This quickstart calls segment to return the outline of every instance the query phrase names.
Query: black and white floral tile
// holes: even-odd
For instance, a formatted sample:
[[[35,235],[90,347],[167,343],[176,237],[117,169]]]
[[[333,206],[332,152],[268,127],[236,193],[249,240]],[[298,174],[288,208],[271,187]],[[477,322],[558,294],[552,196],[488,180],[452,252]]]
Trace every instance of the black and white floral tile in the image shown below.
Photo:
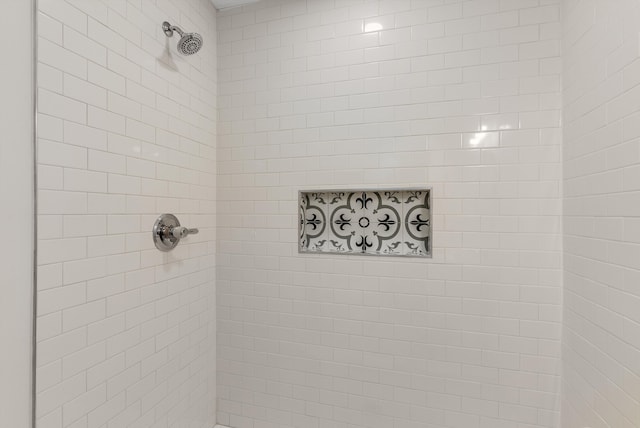
[[[322,252],[356,254],[431,257],[431,240],[430,189],[415,190],[308,191],[300,192],[299,209],[299,248],[301,252]]]

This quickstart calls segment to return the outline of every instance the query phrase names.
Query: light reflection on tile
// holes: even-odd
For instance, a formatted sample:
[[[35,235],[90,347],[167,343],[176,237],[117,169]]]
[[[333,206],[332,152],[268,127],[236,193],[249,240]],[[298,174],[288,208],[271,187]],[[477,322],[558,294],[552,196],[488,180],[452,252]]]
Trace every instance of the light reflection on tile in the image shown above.
[[[482,148],[497,147],[499,146],[500,138],[499,132],[481,132],[477,133],[470,133],[462,135],[462,148]]]

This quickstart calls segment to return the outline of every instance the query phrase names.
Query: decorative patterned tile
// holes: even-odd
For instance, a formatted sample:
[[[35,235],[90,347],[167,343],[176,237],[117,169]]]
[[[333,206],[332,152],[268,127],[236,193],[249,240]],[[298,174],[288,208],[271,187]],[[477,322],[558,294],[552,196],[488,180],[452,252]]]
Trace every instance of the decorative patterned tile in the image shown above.
[[[299,246],[300,252],[326,252],[350,254],[429,257],[431,253],[431,241],[430,194],[429,189],[411,190],[376,190],[308,192],[300,192],[300,207]]]
[[[330,214],[328,232],[329,239],[328,252],[349,253],[353,252],[352,243],[357,232],[357,228],[355,225],[355,210],[350,209],[349,192],[328,192],[328,211]]]
[[[402,192],[405,232],[403,244],[403,254],[415,256],[428,256],[431,252],[431,229],[430,206],[430,190],[424,190],[422,191],[408,191]]]
[[[326,193],[309,192],[311,193],[300,193],[299,219],[300,223],[300,247],[301,251],[323,252],[327,250],[327,212]]]

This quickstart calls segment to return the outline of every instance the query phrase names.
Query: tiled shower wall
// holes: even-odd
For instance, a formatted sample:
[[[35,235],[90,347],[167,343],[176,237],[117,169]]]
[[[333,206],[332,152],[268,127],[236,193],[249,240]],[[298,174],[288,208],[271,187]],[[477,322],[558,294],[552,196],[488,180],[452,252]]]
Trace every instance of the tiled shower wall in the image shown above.
[[[564,260],[565,271],[563,352],[563,428],[580,428],[587,427],[618,428],[637,427],[640,423],[640,217],[640,51],[638,35],[640,31],[640,5],[636,0],[590,1],[567,0],[564,5],[564,142]]]
[[[37,427],[42,428],[96,428],[151,427],[210,428],[215,422],[215,325],[216,49],[215,12],[209,0],[38,0],[38,182]],[[187,227],[200,227],[200,233],[184,240],[172,253],[160,253],[151,242],[151,227],[161,212],[174,212]],[[164,19],[204,35],[205,45],[197,55],[186,58],[175,53],[177,37],[167,40],[160,27]]]
[[[270,0],[218,14],[219,47],[218,272],[218,422],[238,428],[437,428],[529,428],[558,426],[561,294],[560,213],[560,49],[559,0]],[[412,187],[433,187],[433,260],[297,254],[297,192],[301,189]]]

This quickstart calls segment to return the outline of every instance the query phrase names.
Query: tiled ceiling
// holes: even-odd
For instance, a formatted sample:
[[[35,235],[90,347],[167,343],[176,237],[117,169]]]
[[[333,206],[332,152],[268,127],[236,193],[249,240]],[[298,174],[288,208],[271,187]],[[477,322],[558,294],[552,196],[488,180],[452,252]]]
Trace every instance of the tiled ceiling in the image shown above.
[[[246,4],[253,3],[254,3],[260,0],[211,0],[214,5],[217,9],[223,9],[241,6]]]

